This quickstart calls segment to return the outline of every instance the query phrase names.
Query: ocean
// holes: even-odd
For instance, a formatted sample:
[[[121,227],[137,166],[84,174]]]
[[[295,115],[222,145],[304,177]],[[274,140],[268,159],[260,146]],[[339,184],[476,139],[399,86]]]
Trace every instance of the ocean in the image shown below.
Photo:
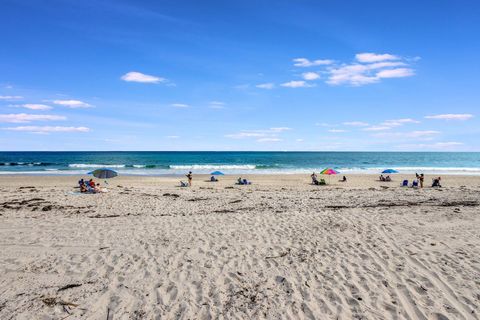
[[[335,169],[345,174],[352,173],[377,173],[387,168],[392,168],[404,173],[422,172],[427,173],[480,175],[480,153],[454,152],[0,152],[0,174],[32,174],[55,175],[83,174],[98,168],[110,168],[127,175],[176,175],[191,171],[195,173],[208,173],[212,171],[219,170],[226,174],[283,174],[308,173],[330,167]]]

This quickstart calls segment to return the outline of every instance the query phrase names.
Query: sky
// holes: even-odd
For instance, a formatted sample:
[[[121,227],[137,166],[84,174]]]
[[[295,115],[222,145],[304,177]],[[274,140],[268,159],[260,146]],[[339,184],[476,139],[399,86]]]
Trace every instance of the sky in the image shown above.
[[[0,15],[0,150],[159,150],[398,151],[480,151],[480,62],[480,2],[474,1],[331,1],[309,0],[177,1],[2,0]]]

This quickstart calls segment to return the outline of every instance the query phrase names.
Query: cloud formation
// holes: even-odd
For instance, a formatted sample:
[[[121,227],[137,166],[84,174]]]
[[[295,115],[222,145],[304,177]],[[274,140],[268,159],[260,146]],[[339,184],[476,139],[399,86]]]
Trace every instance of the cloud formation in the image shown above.
[[[5,95],[7,96],[0,95],[0,100],[4,100],[8,101],[13,100],[20,100],[24,98],[21,96],[17,96]]]
[[[314,72],[304,72],[306,73],[302,73],[302,75],[303,79],[308,80],[315,80],[320,78],[320,75],[318,73]]]
[[[35,133],[39,133],[62,132],[88,132],[91,130],[87,127],[77,127],[57,126],[20,126],[16,127],[10,127],[4,128],[4,130],[15,131],[28,132]]]
[[[172,107],[179,108],[188,108],[189,106],[189,105],[181,103],[175,103],[171,104]]]
[[[126,73],[122,76],[121,77],[122,80],[128,82],[149,83],[156,83],[165,82],[166,80],[165,78],[149,75],[134,71]]]
[[[261,89],[265,89],[270,90],[268,89],[272,89],[276,86],[272,83],[262,83],[264,84],[260,84],[256,85],[256,87]]]
[[[405,124],[417,124],[421,122],[410,118],[402,118],[404,119],[387,120],[380,124],[381,126],[396,127],[401,126]]]
[[[281,84],[282,87],[296,88],[305,87],[312,87],[313,85],[306,82],[306,81],[299,80],[297,81],[291,81],[284,83]]]
[[[0,122],[13,123],[28,123],[34,121],[53,121],[66,120],[66,116],[50,115],[43,115],[29,114],[22,113],[18,114],[0,114]]]
[[[42,111],[54,109],[52,107],[47,105],[41,104],[24,104],[22,105],[16,105],[16,107],[24,108],[32,110],[38,110]]]
[[[70,108],[74,109],[77,108],[88,108],[92,107],[91,105],[82,101],[78,100],[54,100],[53,103],[57,105],[59,105]]]
[[[286,127],[272,127],[272,128],[260,130],[243,130],[237,133],[224,135],[225,137],[233,139],[257,138],[257,142],[270,142],[283,141],[279,136],[281,133],[292,130],[292,128]]]
[[[328,75],[325,82],[331,85],[345,85],[360,86],[370,84],[377,83],[383,79],[408,77],[412,76],[416,73],[410,66],[413,60],[409,60],[396,55],[384,53],[385,54],[369,53],[359,53],[355,55],[355,60],[350,63],[339,63],[332,60],[317,60],[311,61],[305,58],[300,58],[294,59],[294,66],[300,67],[323,66],[323,70],[316,72],[307,72],[300,74],[304,80],[311,81],[320,78],[320,73],[324,73]],[[307,82],[291,81],[281,85],[285,87],[312,87]]]
[[[427,119],[431,119],[450,120],[460,120],[465,121],[463,120],[468,120],[474,117],[472,114],[441,114],[437,115],[431,115],[424,117]]]
[[[295,58],[294,60],[293,58],[294,66],[299,67],[308,67],[324,65],[329,65],[333,63],[334,62],[333,60],[325,59],[314,60],[312,61],[306,58]]]
[[[361,130],[365,131],[382,131],[389,130],[392,128],[388,126],[371,126],[363,129]]]
[[[397,60],[401,59],[398,56],[390,54],[385,54],[365,53],[359,53],[355,55],[356,60],[363,63],[369,63],[382,61],[393,60]]]
[[[210,101],[208,107],[212,109],[224,109],[225,107],[225,103],[220,101]]]
[[[360,121],[351,121],[349,122],[343,122],[342,124],[346,126],[362,127],[369,126],[369,123],[364,122]]]
[[[283,139],[277,138],[262,138],[255,140],[258,142],[278,142],[283,141]]]

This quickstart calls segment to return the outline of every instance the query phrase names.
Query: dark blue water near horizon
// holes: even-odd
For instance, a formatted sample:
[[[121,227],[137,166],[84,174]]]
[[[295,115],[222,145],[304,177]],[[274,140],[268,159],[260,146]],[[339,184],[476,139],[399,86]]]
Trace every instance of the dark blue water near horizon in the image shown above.
[[[198,151],[194,152],[160,151],[129,151],[103,152],[99,151],[57,152],[37,152],[0,152],[0,174],[82,174],[93,169],[103,167],[111,168],[123,174],[154,175],[181,174],[188,170],[198,173],[208,173],[214,170],[219,170],[229,173],[305,173],[331,167],[345,173],[375,173],[386,168],[392,168],[405,172],[440,172],[456,174],[480,174],[480,152],[474,152],[256,152],[238,151],[226,152]]]

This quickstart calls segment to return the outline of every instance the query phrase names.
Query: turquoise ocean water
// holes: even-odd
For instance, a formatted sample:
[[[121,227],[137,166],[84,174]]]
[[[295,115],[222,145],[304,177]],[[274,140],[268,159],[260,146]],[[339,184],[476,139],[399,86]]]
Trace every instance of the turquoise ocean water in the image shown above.
[[[170,175],[183,174],[190,170],[196,173],[208,173],[215,170],[219,170],[227,174],[307,173],[321,170],[327,167],[332,167],[345,174],[352,173],[377,173],[386,168],[393,168],[405,173],[421,172],[428,173],[480,175],[480,153],[402,152],[0,152],[0,174],[45,174],[49,175],[70,174],[83,174],[94,169],[106,167],[116,170],[121,174],[140,175]]]

